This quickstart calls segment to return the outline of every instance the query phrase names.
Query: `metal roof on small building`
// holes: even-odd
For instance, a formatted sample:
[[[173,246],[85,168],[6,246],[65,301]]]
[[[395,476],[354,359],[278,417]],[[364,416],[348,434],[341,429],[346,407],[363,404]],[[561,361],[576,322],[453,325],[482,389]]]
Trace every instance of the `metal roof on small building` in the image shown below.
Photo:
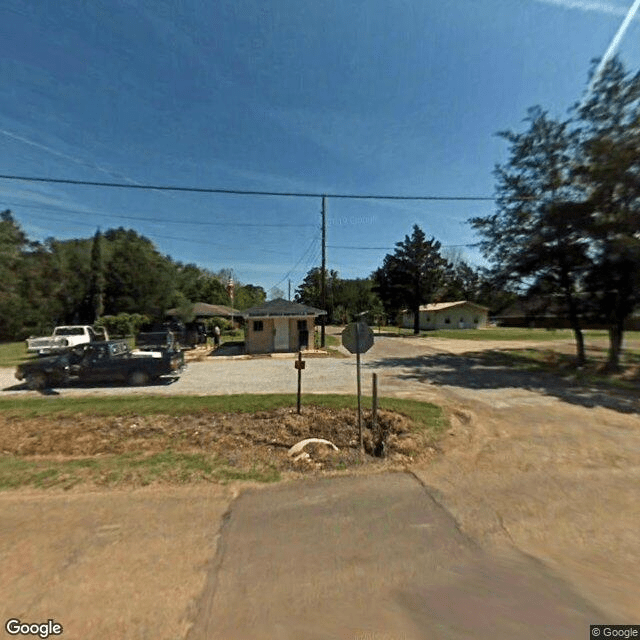
[[[437,311],[454,308],[463,305],[469,305],[479,309],[486,310],[488,311],[488,307],[483,306],[469,301],[457,301],[453,302],[447,302],[433,303],[425,305],[421,305],[419,308],[420,311],[436,312]],[[412,312],[408,309],[404,309],[403,312]]]
[[[325,315],[327,312],[310,306],[288,301],[282,298],[278,298],[244,310],[241,315],[246,318],[284,316],[301,317]]]
[[[196,317],[242,317],[243,312],[224,305],[214,305],[201,302],[193,303],[192,312]],[[168,309],[165,315],[170,316],[174,316],[178,315],[178,308]]]

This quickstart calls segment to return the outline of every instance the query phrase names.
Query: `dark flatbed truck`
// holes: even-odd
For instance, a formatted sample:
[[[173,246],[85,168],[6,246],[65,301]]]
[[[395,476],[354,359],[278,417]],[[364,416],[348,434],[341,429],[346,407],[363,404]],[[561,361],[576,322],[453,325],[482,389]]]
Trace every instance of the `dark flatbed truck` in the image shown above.
[[[27,361],[18,366],[14,377],[20,380],[24,379],[29,388],[38,389],[67,384],[75,380],[86,382],[125,382],[134,386],[144,385],[165,375],[178,376],[184,368],[184,355],[179,351],[168,349],[159,349],[155,351],[131,351],[128,345],[120,340],[79,345],[54,356]]]

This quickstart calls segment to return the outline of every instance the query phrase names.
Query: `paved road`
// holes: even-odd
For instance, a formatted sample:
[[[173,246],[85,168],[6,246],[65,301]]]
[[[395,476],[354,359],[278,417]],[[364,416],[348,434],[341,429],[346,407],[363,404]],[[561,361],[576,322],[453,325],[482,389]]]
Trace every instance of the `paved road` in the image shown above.
[[[603,620],[603,616],[533,560],[514,554],[508,559],[488,556],[458,530],[450,514],[436,504],[422,485],[410,474],[399,473],[373,476],[311,480],[241,494],[230,510],[188,640],[303,640],[328,639],[485,640],[572,639],[588,637],[589,625]]]

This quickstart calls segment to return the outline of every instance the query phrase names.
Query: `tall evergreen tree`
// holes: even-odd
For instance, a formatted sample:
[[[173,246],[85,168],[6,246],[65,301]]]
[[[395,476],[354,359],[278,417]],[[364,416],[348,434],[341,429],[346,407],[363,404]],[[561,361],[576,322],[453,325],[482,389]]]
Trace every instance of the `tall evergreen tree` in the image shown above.
[[[105,300],[105,312],[111,315],[122,313],[138,313],[159,319],[175,296],[174,270],[170,259],[160,254],[150,240],[132,230],[119,229],[107,231],[104,236],[107,246],[108,259],[106,271]]]
[[[599,314],[609,326],[610,345],[608,367],[613,370],[618,369],[625,321],[640,302],[640,72],[633,75],[627,72],[619,59],[615,58],[607,64],[594,84],[591,95],[577,110],[579,120],[580,152],[578,174],[587,192],[590,211],[590,234],[593,243],[594,267],[588,279],[588,288],[591,298],[597,303]]]
[[[11,211],[7,210],[0,214],[0,339],[14,339],[19,336],[22,328],[22,316],[24,309],[24,302],[20,293],[20,276],[24,262],[23,251],[28,244],[26,236],[13,217]]]
[[[336,305],[335,298],[335,293],[339,279],[338,272],[334,270],[326,270],[326,294],[324,304],[323,303],[321,292],[321,281],[322,271],[320,267],[313,267],[306,275],[302,283],[297,287],[294,298],[296,302],[304,304],[327,311],[326,322],[329,324],[333,322],[334,314],[334,309]]]
[[[581,319],[585,297],[580,295],[590,266],[590,243],[584,229],[588,224],[583,193],[576,185],[572,169],[575,152],[575,139],[570,130],[568,121],[561,122],[551,118],[539,106],[528,110],[529,129],[522,133],[505,131],[498,134],[510,143],[510,156],[508,162],[496,167],[497,189],[497,212],[489,216],[472,218],[471,224],[484,238],[481,246],[484,253],[493,263],[493,277],[498,284],[513,286],[522,293],[542,292],[562,295],[576,340],[577,364],[582,365],[585,360],[584,342]]]
[[[93,321],[98,321],[104,312],[104,303],[105,281],[104,265],[102,251],[102,247],[103,241],[100,229],[99,228],[94,236],[91,252],[91,287],[90,287],[92,307],[94,316]]]
[[[396,248],[393,254],[385,256],[383,266],[373,273],[374,286],[388,313],[398,312],[405,305],[414,315],[414,334],[419,334],[419,306],[432,302],[446,280],[447,261],[440,254],[441,244],[433,238],[427,240],[425,235],[418,225],[414,225],[411,236],[406,236],[404,241],[396,243]]]

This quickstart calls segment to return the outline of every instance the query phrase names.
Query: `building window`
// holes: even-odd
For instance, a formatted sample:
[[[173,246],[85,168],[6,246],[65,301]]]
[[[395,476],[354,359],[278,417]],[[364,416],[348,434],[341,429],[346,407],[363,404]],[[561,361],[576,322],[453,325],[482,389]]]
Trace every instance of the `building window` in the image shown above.
[[[479,323],[479,318],[477,317],[474,318],[474,323],[477,324]]]
[[[298,320],[297,323],[297,327],[298,331],[303,331],[307,330],[307,321],[305,320]]]
[[[258,321],[253,321],[253,329],[256,333],[257,332],[263,331],[264,328],[262,320],[256,320]]]
[[[448,317],[446,317],[444,321],[446,325],[447,324],[450,324],[450,318]]]

